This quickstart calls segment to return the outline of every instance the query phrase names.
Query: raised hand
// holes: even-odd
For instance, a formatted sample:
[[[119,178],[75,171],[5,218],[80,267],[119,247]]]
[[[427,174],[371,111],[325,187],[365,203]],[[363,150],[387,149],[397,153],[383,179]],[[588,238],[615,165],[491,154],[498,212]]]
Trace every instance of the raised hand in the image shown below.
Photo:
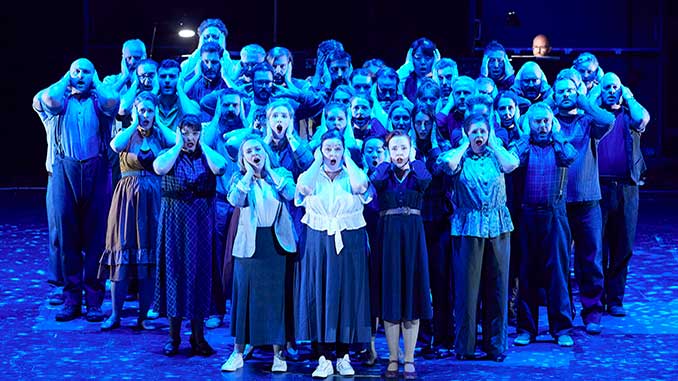
[[[483,55],[482,64],[481,62],[480,71],[480,75],[483,77],[488,77],[489,71],[488,67],[489,65],[489,58],[487,55]]]
[[[160,89],[159,80],[157,75],[156,74],[153,78],[152,83],[152,87],[151,92],[155,95],[157,96],[159,93]]]
[[[505,77],[509,77],[513,75],[514,75],[515,72],[513,67],[509,60],[508,55],[506,54],[504,54],[504,60],[503,58],[504,63],[504,67]]]
[[[175,147],[183,147],[183,135],[182,135],[180,127],[177,127],[175,133]]]

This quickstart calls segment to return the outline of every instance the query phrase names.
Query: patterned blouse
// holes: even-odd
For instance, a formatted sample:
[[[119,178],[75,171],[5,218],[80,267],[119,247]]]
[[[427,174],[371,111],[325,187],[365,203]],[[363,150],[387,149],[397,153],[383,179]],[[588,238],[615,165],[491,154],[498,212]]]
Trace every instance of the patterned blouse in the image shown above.
[[[510,214],[506,204],[506,190],[504,176],[492,150],[488,147],[483,154],[476,154],[469,148],[462,158],[454,174],[454,189],[453,202],[455,207],[451,220],[451,236],[470,236],[482,238],[493,238],[513,230],[513,226]]]

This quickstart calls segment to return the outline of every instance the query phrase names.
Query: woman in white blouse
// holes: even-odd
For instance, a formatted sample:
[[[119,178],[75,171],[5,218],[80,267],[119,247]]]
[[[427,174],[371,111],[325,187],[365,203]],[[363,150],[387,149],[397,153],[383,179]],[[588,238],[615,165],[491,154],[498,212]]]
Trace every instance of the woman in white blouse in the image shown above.
[[[227,198],[232,205],[240,209],[237,231],[233,245],[234,268],[233,291],[231,314],[231,333],[235,341],[234,351],[222,367],[222,371],[234,371],[243,366],[243,352],[246,344],[256,345],[273,345],[274,353],[272,372],[284,372],[288,368],[281,349],[285,341],[285,283],[286,253],[296,252],[296,239],[291,217],[284,201],[293,199],[295,187],[291,172],[280,166],[260,136],[250,135],[243,140],[238,153],[238,164],[240,171],[233,176]]]
[[[297,339],[310,340],[317,344],[320,355],[318,366],[313,373],[313,377],[324,378],[334,373],[332,362],[326,358],[331,350],[330,344],[336,344],[337,371],[343,376],[354,375],[348,354],[349,343],[368,343],[371,337],[368,276],[368,244],[362,207],[371,200],[368,178],[353,161],[345,149],[342,132],[331,130],[322,135],[320,148],[314,154],[315,159],[310,168],[299,176],[294,203],[306,209],[302,221],[306,226],[306,242],[301,259],[300,301],[297,322]]]

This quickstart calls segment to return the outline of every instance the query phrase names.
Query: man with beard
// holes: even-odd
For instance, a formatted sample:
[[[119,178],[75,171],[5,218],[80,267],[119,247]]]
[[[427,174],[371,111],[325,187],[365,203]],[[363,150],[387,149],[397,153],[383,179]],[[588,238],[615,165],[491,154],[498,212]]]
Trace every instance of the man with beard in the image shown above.
[[[309,82],[296,78],[292,78],[293,62],[293,57],[289,49],[282,47],[275,47],[270,49],[266,56],[266,61],[274,68],[273,83],[278,86],[289,88],[295,88],[307,92],[313,92]],[[302,139],[312,136],[314,127],[319,123],[312,118],[298,119],[299,125],[298,131]]]
[[[252,68],[252,96],[249,102],[244,101],[243,118],[247,127],[252,126],[255,115],[265,110],[268,104],[275,98],[287,98],[292,106],[295,110],[296,120],[316,117],[322,110],[324,106],[324,102],[322,98],[309,90],[302,90],[296,87],[285,87],[274,84],[273,81],[274,69],[268,62],[261,62]],[[201,109],[210,116],[215,108],[217,95],[213,93],[204,97],[200,103]]]
[[[493,80],[498,90],[503,91],[507,90],[514,85],[515,79],[514,70],[502,45],[496,41],[491,41],[485,48],[480,70],[480,76],[489,78]]]
[[[537,63],[530,61],[524,64],[518,72],[514,84],[509,90],[513,91],[522,98],[519,106],[521,113],[525,113],[530,105],[544,100],[551,89],[548,84],[547,79],[544,73]]]
[[[364,97],[370,97],[371,92],[373,83],[373,79],[370,73],[367,69],[363,68],[358,68],[360,69],[353,70],[350,76],[350,85],[354,90],[356,95],[360,95]]]
[[[61,257],[64,286],[63,290],[64,304],[56,316],[56,321],[70,321],[80,316],[84,290],[87,310],[86,319],[91,322],[101,322],[104,317],[101,307],[105,292],[105,283],[97,278],[98,261],[103,251],[108,210],[111,199],[111,174],[107,158],[108,144],[111,132],[110,127],[118,106],[118,93],[112,88],[101,83],[93,65],[88,59],[80,58],[72,63],[69,70],[61,79],[36,95],[33,107],[41,118],[53,145],[53,159],[51,166],[51,201],[47,206],[51,211],[57,235],[57,251]]]
[[[517,345],[528,345],[537,337],[539,325],[539,288],[545,288],[548,313],[549,330],[559,346],[569,347],[575,344],[569,333],[573,326],[570,302],[568,290],[570,231],[567,218],[565,193],[568,167],[576,160],[577,152],[573,145],[566,141],[560,132],[552,127],[555,123],[553,113],[546,103],[538,103],[530,106],[526,117],[530,127],[530,134],[517,143],[517,152],[522,164],[526,169],[525,191],[522,198],[522,232],[521,237],[522,255],[520,259],[518,326],[519,334],[513,343]]]
[[[159,86],[159,101],[155,118],[157,122],[169,128],[174,128],[177,122],[183,115],[190,114],[199,115],[200,111],[199,105],[194,101],[189,98],[183,90],[183,81],[180,77],[180,66],[177,61],[170,59],[165,59],[160,63],[157,74]]]
[[[146,50],[145,45],[140,39],[132,39],[124,42],[122,47],[121,72],[115,75],[110,75],[104,78],[103,83],[112,87],[116,91],[123,93],[130,87],[134,79],[134,74],[139,62],[146,59]]]
[[[228,31],[226,26],[223,21],[217,18],[209,18],[202,21],[198,28],[199,42],[198,46],[185,61],[181,62],[181,72],[183,77],[187,76],[195,70],[196,65],[200,65],[202,52],[201,51],[202,47],[205,43],[212,42],[217,43],[222,49],[221,65],[226,73],[230,75],[230,73],[236,66],[231,59],[226,44],[226,39],[228,36]]]
[[[435,81],[437,81],[440,86],[441,92],[441,98],[446,102],[452,92],[452,87],[454,82],[459,75],[458,72],[458,67],[455,61],[449,58],[443,58],[434,64],[433,71],[433,77]]]
[[[525,181],[525,166],[521,166],[505,176],[507,203],[514,225],[514,230],[511,234],[509,277],[509,324],[517,325],[517,301],[519,284],[518,279],[521,254],[520,236],[521,232],[521,211],[524,185]],[[521,135],[529,135],[529,131],[521,131],[520,119],[519,100],[516,94],[511,91],[504,91],[495,98],[494,108],[500,124],[495,125],[497,136],[507,136],[507,146],[521,139]]]
[[[595,102],[589,100],[583,92],[578,90],[578,84],[582,80],[575,69],[565,69],[560,72],[555,82],[554,99],[558,111],[556,116],[561,126],[565,139],[571,142],[578,152],[577,158],[570,167],[568,173],[567,198],[567,208],[568,220],[574,242],[574,263],[576,280],[579,286],[579,292],[582,305],[582,317],[587,334],[599,334],[601,330],[600,322],[603,311],[602,299],[603,293],[602,250],[602,218],[600,204],[601,197],[598,166],[598,141],[614,126],[614,115],[598,107]]]
[[[587,93],[590,93],[593,88],[599,84],[601,79],[604,74],[595,55],[585,52],[581,54],[574,60],[572,68],[579,72],[587,88]]]
[[[462,137],[461,126],[463,125],[464,115],[467,109],[466,99],[475,92],[475,84],[474,80],[467,76],[461,76],[456,79],[453,85],[453,89],[445,105],[436,115],[436,122],[442,137],[449,142],[453,148],[458,146]]]
[[[199,103],[204,96],[214,91],[227,87],[226,83],[222,77],[222,61],[223,49],[215,42],[205,42],[200,49],[201,59],[200,63],[195,65],[194,72],[186,76],[186,81],[184,86],[184,90],[189,98]]]
[[[373,114],[379,121],[382,125],[386,126],[388,117],[387,113],[394,101],[402,100],[402,95],[398,92],[399,84],[399,78],[397,72],[390,67],[384,66],[377,72],[376,81],[376,85],[372,90],[371,95],[374,101]]]
[[[384,126],[375,118],[372,117],[372,112],[373,102],[371,99],[361,95],[355,95],[351,98],[349,106],[351,117],[351,122],[355,139],[361,149],[364,142],[373,137],[377,137],[384,140],[388,132]]]
[[[412,102],[416,102],[416,98],[417,90],[421,83],[424,79],[432,77],[432,70],[433,66],[440,58],[440,54],[435,44],[429,38],[419,38],[412,43],[407,55],[406,62],[398,71],[401,83],[403,87],[402,92],[405,97]]]
[[[232,288],[232,271],[228,271],[222,278],[222,271],[225,261],[232,261],[230,255],[224,257],[227,233],[231,217],[233,213],[233,208],[227,200],[227,196],[230,185],[230,180],[233,174],[238,168],[233,154],[227,151],[226,139],[225,134],[244,127],[241,118],[241,97],[234,89],[226,88],[212,94],[217,94],[216,107],[213,119],[203,127],[202,141],[213,149],[226,159],[226,168],[223,176],[218,176],[215,201],[216,216],[215,221],[216,245],[212,278],[212,295],[210,311],[210,315],[206,322],[206,327],[212,329],[222,325],[226,306],[226,300],[230,298]],[[231,263],[228,268],[233,268]]]
[[[253,69],[257,64],[265,61],[266,57],[266,52],[259,44],[250,44],[243,47],[240,52],[240,61],[235,65],[237,72],[232,76],[234,81],[234,87],[240,88],[251,84],[252,80]]]
[[[638,187],[641,182],[641,177],[646,168],[640,147],[640,138],[650,120],[650,116],[646,109],[636,101],[630,90],[622,84],[618,76],[613,73],[607,73],[602,78],[600,85],[600,101],[603,108],[615,115],[614,127],[600,142],[598,149],[599,170],[602,198],[601,202],[603,238],[603,266],[605,278],[605,293],[604,298],[608,313],[613,316],[625,316],[626,312],[623,306],[623,301],[629,262],[632,256],[638,215]]]
[[[328,89],[329,93],[333,92],[338,85],[350,85],[348,80],[351,74],[352,68],[352,59],[349,53],[348,53],[343,50],[336,50],[329,54],[327,61],[327,66],[330,76],[331,81]]]

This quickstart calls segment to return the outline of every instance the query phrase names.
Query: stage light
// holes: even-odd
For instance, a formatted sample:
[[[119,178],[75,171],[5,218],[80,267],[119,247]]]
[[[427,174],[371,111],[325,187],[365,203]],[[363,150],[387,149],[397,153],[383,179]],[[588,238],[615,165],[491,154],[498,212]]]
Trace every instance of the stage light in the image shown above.
[[[178,31],[178,35],[183,38],[190,38],[194,37],[196,33],[195,30],[189,28],[183,25],[183,23],[181,23],[180,26],[180,30]]]

